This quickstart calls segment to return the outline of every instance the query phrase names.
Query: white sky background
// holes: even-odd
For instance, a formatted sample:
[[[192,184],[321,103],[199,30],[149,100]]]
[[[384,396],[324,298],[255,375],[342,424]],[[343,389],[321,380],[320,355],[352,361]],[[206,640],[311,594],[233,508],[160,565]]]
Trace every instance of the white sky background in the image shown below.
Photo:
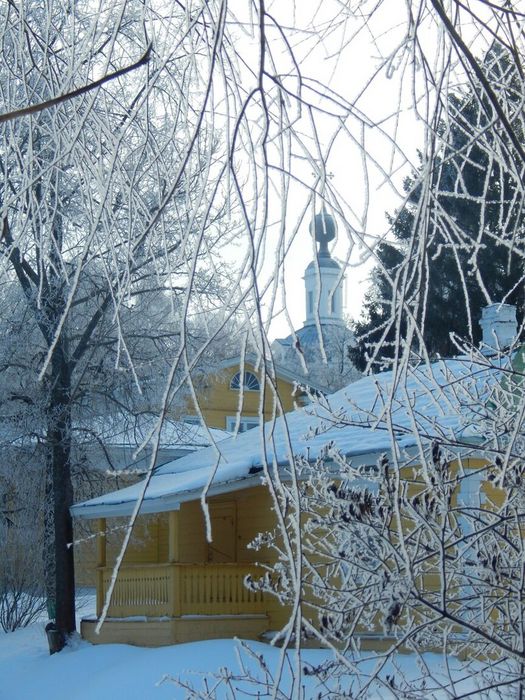
[[[337,3],[324,1],[320,6],[311,0],[296,6],[295,17],[286,14],[293,4],[276,3],[268,10],[285,25],[290,23],[307,28],[312,20],[317,26],[326,27],[326,35],[320,39],[307,31],[290,34],[303,76],[312,78],[344,97],[356,116],[348,116],[347,110],[325,100],[321,101],[306,89],[303,94],[337,116],[317,114],[318,136],[323,152],[337,131],[325,165],[332,193],[326,197],[337,202],[339,211],[334,212],[339,232],[332,252],[339,260],[347,262],[345,304],[348,315],[354,319],[359,316],[371,269],[370,248],[388,233],[388,225],[385,212],[393,213],[402,202],[402,181],[417,163],[417,149],[424,149],[424,124],[417,120],[412,108],[412,69],[407,64],[408,55],[399,45],[405,33],[403,4],[391,0],[372,24],[371,30],[363,29],[363,19],[342,16],[337,11]],[[308,229],[314,211],[308,187],[297,185],[291,187],[286,210],[286,239],[290,247],[284,263],[286,302],[281,284],[274,308],[270,334],[272,338],[288,335],[290,326],[282,310],[285,302],[293,326],[298,329],[305,320],[303,272],[313,257],[314,248]],[[294,171],[309,187],[315,183],[314,166],[296,157]],[[310,147],[315,148],[308,117],[305,113],[299,125]],[[276,236],[280,220],[278,192],[270,204]],[[282,43],[275,34],[275,60],[285,59]],[[389,25],[395,19],[403,20],[400,28]],[[340,26],[334,26],[333,17],[340,18]],[[377,70],[377,78],[366,87]],[[321,203],[318,199],[315,206],[318,212]],[[399,114],[400,103],[405,109]],[[321,13],[328,19],[325,25]],[[369,153],[363,157],[363,147]]]
[[[436,134],[436,118],[446,118],[446,95],[458,86],[457,59],[439,20],[426,0],[306,0],[300,3],[266,0],[265,8],[266,72],[260,91],[259,3],[229,0],[223,58],[227,67],[215,75],[208,111],[234,165],[225,170],[224,191],[217,194],[220,201],[229,193],[233,215],[240,224],[236,245],[227,245],[226,258],[239,263],[240,271],[230,285],[252,315],[261,297],[263,321],[270,326],[270,338],[285,336],[302,326],[305,318],[303,273],[316,251],[308,226],[324,200],[337,222],[338,236],[332,251],[335,257],[347,265],[345,303],[347,315],[358,319],[369,280],[375,245],[390,234],[387,218],[404,204],[403,180],[419,167],[418,152],[428,153],[429,134]],[[203,63],[199,45],[195,51],[195,65],[210,66],[211,54]],[[214,167],[221,168],[225,160],[219,156]],[[206,68],[202,69],[202,85],[207,84]],[[265,125],[268,118],[268,133],[265,139]]]

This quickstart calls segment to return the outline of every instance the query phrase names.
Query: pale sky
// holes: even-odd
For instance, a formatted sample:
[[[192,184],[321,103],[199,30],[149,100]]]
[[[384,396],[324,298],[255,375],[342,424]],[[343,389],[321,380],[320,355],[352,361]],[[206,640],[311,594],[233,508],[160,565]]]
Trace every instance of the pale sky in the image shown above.
[[[352,38],[352,33],[364,24],[361,19],[342,24],[328,35],[323,43],[314,44],[312,37],[297,37],[295,46],[303,75],[312,77],[344,97],[352,114],[343,120],[335,116],[317,115],[318,138],[323,148],[339,129],[326,164],[332,200],[336,199],[340,211],[335,216],[338,227],[338,236],[332,254],[340,261],[348,261],[344,301],[347,315],[358,318],[372,265],[367,248],[386,235],[388,228],[385,212],[393,213],[401,203],[402,181],[417,162],[417,150],[425,148],[423,124],[417,121],[412,111],[412,90],[405,52],[399,49],[400,31],[389,26],[383,26],[384,31],[373,30],[380,40],[373,42],[370,31],[362,32]],[[313,257],[312,241],[308,231],[313,212],[312,205],[298,229],[285,262],[286,304],[293,325],[297,330],[305,320],[303,272]],[[287,203],[286,223],[287,235],[291,237],[300,215],[308,200],[308,190],[298,185],[291,188]],[[289,335],[289,325],[283,313],[278,313],[271,326],[271,338]],[[307,162],[298,168],[303,182],[314,183],[313,165]],[[304,133],[307,142],[312,132],[306,115],[296,128]],[[335,5],[329,0],[321,5],[328,18]],[[346,112],[319,101],[321,107],[328,107],[341,116]],[[377,70],[377,77],[362,95],[364,87]],[[281,215],[276,204],[275,221],[277,230]],[[318,3],[309,2],[300,9],[317,7]],[[271,9],[276,13],[283,7],[281,2]],[[282,308],[282,302],[275,303],[275,312]],[[395,1],[387,4],[395,11]],[[385,16],[376,19],[384,24]]]

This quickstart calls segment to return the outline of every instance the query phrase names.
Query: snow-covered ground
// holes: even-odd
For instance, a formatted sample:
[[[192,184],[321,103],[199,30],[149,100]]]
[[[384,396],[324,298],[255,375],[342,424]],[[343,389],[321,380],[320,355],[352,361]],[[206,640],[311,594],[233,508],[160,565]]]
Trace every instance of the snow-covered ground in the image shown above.
[[[78,638],[60,654],[49,656],[43,621],[9,634],[0,634],[0,700],[54,700],[58,697],[66,697],[71,700],[176,700],[190,697],[188,685],[202,692],[199,697],[229,699],[267,697],[264,686],[240,679],[247,671],[261,681],[274,677],[280,666],[283,650],[256,642],[243,643],[233,640],[215,640],[151,649],[120,645],[92,645]],[[381,669],[380,675],[386,682],[371,688],[360,697],[385,699],[404,696],[399,694],[402,675],[407,674],[425,684],[416,697],[433,698],[449,698],[468,693],[471,699],[489,697],[476,691],[478,679],[464,669],[457,660],[448,659],[449,668],[446,674],[442,656],[425,654],[422,663],[412,656],[398,655],[396,670],[390,664]],[[322,683],[314,676],[302,676],[300,697],[306,699],[337,697],[333,677]],[[345,690],[363,688],[368,674],[374,674],[382,664],[381,657],[368,657],[357,662],[363,675],[360,680],[347,677]],[[295,653],[290,651],[282,667],[279,700],[292,696],[291,680],[297,659]],[[316,667],[331,656],[329,651],[316,649],[302,650],[300,662],[301,667]],[[217,675],[234,675],[229,682],[220,684],[215,695],[212,690],[217,684]],[[438,691],[435,682],[428,679],[430,669],[447,690]],[[398,693],[389,693],[387,677],[393,678]],[[266,677],[255,654],[263,658],[270,675]],[[88,599],[84,614],[90,611],[92,600]],[[450,682],[449,672],[458,681],[454,686]],[[516,689],[506,688],[511,695]],[[179,679],[180,685],[172,680]]]
[[[240,643],[232,640],[218,640],[151,649],[120,645],[92,645],[79,639],[60,654],[49,656],[43,625],[39,623],[13,633],[0,635],[0,700],[54,700],[58,697],[66,697],[75,700],[161,700],[188,697],[188,690],[172,682],[175,677],[199,690],[211,689],[216,683],[213,675],[226,669],[239,676],[243,669],[251,669],[261,680],[264,676],[256,659],[250,656]],[[249,642],[250,647],[257,655],[263,655],[270,669],[277,669],[281,651],[266,644]],[[248,691],[256,691],[251,683],[233,681],[229,684],[223,685],[218,697],[248,697]],[[323,650],[307,650],[306,655],[310,663],[319,663],[328,656]],[[290,668],[286,665],[280,686],[286,698],[290,691]],[[308,697],[316,696],[314,679],[310,677],[307,690]]]
[[[250,669],[261,680],[265,677],[258,662],[237,640],[217,640],[151,649],[122,645],[94,645],[77,638],[61,653],[50,656],[44,628],[45,620],[8,634],[0,633],[0,700],[54,700],[58,697],[66,697],[70,700],[169,700],[188,698],[188,685],[204,692],[217,684],[215,674],[224,674],[225,669],[238,676]],[[262,643],[248,642],[255,655],[262,655],[272,672],[278,668],[281,650]],[[248,697],[247,693],[254,689],[252,684],[233,681],[222,685],[217,697],[231,698]],[[89,592],[80,596],[79,618],[94,613],[96,596]],[[291,668],[286,663],[280,685],[285,698],[290,692]],[[327,652],[320,650],[309,650],[305,653],[309,663],[318,664],[327,658]],[[316,696],[314,679],[310,678],[306,691],[309,697]],[[181,686],[172,679],[179,679]]]
[[[167,677],[175,677],[199,689],[211,688],[215,683],[212,673],[227,668],[238,674],[241,670],[236,652],[240,649],[246,663],[246,655],[238,644],[230,640],[208,641],[154,649],[139,648],[126,645],[104,645],[96,646],[80,641],[60,654],[49,656],[44,632],[40,624],[0,637],[0,699],[5,700],[56,700],[57,696],[79,700],[159,700],[188,697],[187,690],[176,685]],[[260,643],[249,643],[257,653],[263,653],[270,666],[276,664],[279,651]],[[250,685],[233,682],[231,686],[236,697],[246,696]],[[307,653],[313,659],[327,656],[324,652],[316,650]],[[219,696],[228,697],[225,686]],[[282,689],[289,688],[289,682],[283,681]],[[252,659],[250,665],[254,669],[258,664]]]

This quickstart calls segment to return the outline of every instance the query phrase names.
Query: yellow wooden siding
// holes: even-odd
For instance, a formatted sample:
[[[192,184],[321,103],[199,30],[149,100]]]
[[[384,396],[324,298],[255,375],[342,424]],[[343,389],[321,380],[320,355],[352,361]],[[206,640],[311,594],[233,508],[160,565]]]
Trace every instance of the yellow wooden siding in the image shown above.
[[[208,550],[206,541],[204,521],[200,504],[197,500],[180,505],[180,561],[185,562],[201,563],[207,561],[207,556]]]
[[[216,541],[227,538],[228,534],[221,530],[221,518],[212,515],[222,513],[221,506],[234,507],[236,515],[235,536],[236,542],[235,561],[255,562],[262,558],[266,560],[270,556],[269,552],[256,552],[248,547],[249,542],[253,540],[259,532],[270,530],[274,527],[275,522],[270,495],[265,487],[257,486],[233,493],[209,499],[213,528],[212,535]],[[143,564],[168,563],[169,542],[168,513],[151,515],[138,517],[129,546],[124,559],[125,564]],[[190,563],[203,563],[209,561],[209,545],[206,540],[205,521],[200,502],[193,501],[180,504],[180,561]],[[108,565],[114,562],[120,550],[128,520],[124,518],[113,518],[107,521],[107,557]],[[96,565],[94,538],[90,543],[90,560]],[[96,532],[96,524],[94,520],[91,531]]]
[[[213,529],[212,534],[213,540],[211,544],[206,541],[204,516],[199,502],[195,501],[182,504],[178,515],[179,533],[178,562],[205,567],[192,573],[194,577],[192,587],[201,576],[200,586],[214,588],[212,569],[205,566],[213,564],[212,548],[226,549],[224,543],[235,537],[235,561],[241,564],[265,563],[270,565],[276,562],[273,550],[256,551],[248,548],[249,543],[261,532],[272,530],[276,524],[270,494],[264,486],[258,486],[211,498],[209,503]],[[131,544],[125,558],[125,565],[165,565],[168,561],[169,544],[168,513],[153,516],[139,517]],[[275,630],[286,623],[288,611],[281,606],[273,596],[266,596],[264,611],[269,615],[271,628]],[[122,539],[122,532],[111,533],[111,529],[125,523],[125,519],[109,521],[108,549],[107,564],[111,567],[118,550],[118,539]],[[407,497],[413,498],[425,485],[414,481],[412,472],[404,472],[403,476],[407,487]],[[424,585],[437,587],[439,581],[433,559],[428,561],[428,570],[424,577]],[[224,611],[212,594],[204,605],[209,613],[214,609],[213,600],[217,602],[215,609],[217,614]],[[479,460],[467,460],[463,466],[467,469],[483,468],[483,462]],[[404,522],[407,535],[414,526],[408,517]],[[233,530],[231,521],[224,514],[235,512],[235,524]],[[239,573],[242,579],[248,569],[246,565]],[[214,563],[229,561],[229,557]],[[147,593],[141,593],[136,600],[140,599]],[[457,502],[457,492],[452,501]],[[157,599],[153,594],[152,605]],[[187,581],[185,590],[189,590]]]
[[[253,550],[247,549],[247,545],[258,533],[273,528],[270,496],[264,487],[256,487],[232,494],[209,499],[213,516],[214,504],[234,503],[236,511],[235,542],[235,560],[250,562],[256,561],[261,557]],[[124,560],[124,564],[151,564],[168,562],[169,541],[168,512],[138,517]],[[210,544],[206,542],[204,518],[199,501],[183,503],[180,509],[180,561],[197,563],[210,561]],[[97,561],[96,544],[97,521],[81,521],[77,531],[79,540],[75,546],[76,586],[95,586]],[[114,563],[122,545],[128,518],[123,517],[108,519],[106,541],[108,565]],[[224,540],[226,534],[219,529],[220,519],[213,519],[215,540]]]
[[[249,573],[256,578],[264,573],[263,569],[253,569],[254,562],[272,563],[276,555],[270,550],[257,552],[247,547],[257,534],[272,529],[275,523],[270,496],[266,488],[260,486],[212,498],[209,502],[211,516],[213,543],[206,542],[204,517],[199,501],[182,503],[179,513],[180,539],[178,574],[175,587],[181,591],[180,609],[176,613],[168,599],[169,580],[168,561],[169,538],[168,513],[151,516],[139,516],[119,577],[110,612],[113,616],[147,615],[194,614],[217,614],[268,613],[270,627],[276,629],[286,623],[287,613],[272,596],[266,596],[263,604],[262,594],[249,591],[244,586],[244,577]],[[125,531],[120,529],[127,521],[123,518],[108,521],[107,567],[103,570],[101,581],[105,592],[108,587],[112,569]],[[210,551],[214,544],[224,549],[224,543],[233,536],[236,564],[214,563]],[[231,512],[235,512],[235,525],[233,531],[229,520]]]
[[[199,392],[198,396],[200,409],[207,425],[211,427],[226,429],[228,416],[236,416],[239,406],[240,390],[230,389],[231,378],[239,371],[239,365],[223,370],[208,381],[207,385]],[[294,388],[293,382],[277,378],[276,388],[285,413],[297,407],[293,396]],[[242,397],[241,414],[246,417],[259,417],[260,392],[243,390]],[[264,420],[268,420],[278,413],[276,407],[276,400],[273,388],[267,382],[264,407]],[[253,366],[246,364],[245,371],[252,371],[259,379],[259,374]],[[194,405],[189,404],[187,410],[188,415],[195,415]]]
[[[158,563],[158,514],[138,517],[133,529],[132,538],[133,546],[128,547],[123,560],[123,564],[137,564]],[[109,531],[107,538],[107,555],[108,561],[114,561],[119,552],[124,538],[125,530],[123,529],[113,532]],[[127,525],[128,519],[122,518],[117,520],[119,525]]]
[[[264,548],[258,551],[248,548],[248,544],[259,534],[273,530],[276,525],[271,496],[267,488],[263,486],[256,486],[235,493],[237,507],[238,557],[239,561],[250,562],[259,562],[263,564],[274,564],[276,560],[276,554],[274,550],[268,548]],[[275,596],[267,595],[265,599],[265,611],[269,618],[269,629],[276,630],[281,628],[287,623],[289,616],[289,610],[281,605]]]
[[[124,559],[124,564],[143,564],[167,561],[167,516],[163,514],[139,517],[134,529],[130,545],[127,550]],[[77,586],[95,586],[97,561],[96,544],[97,521],[88,521],[76,530],[77,543],[74,548],[75,558],[75,577]],[[114,518],[107,521],[106,550],[108,563],[114,563],[122,545],[125,534],[125,528],[130,519],[127,518]],[[165,530],[158,526],[161,522],[166,524]]]
[[[275,518],[272,508],[272,501],[268,490],[262,486],[250,488],[236,494],[237,498],[238,546],[239,556],[242,560],[251,562],[260,561],[266,561],[273,556],[271,552],[267,550],[257,552],[253,549],[248,548],[249,543],[260,533],[272,530],[275,526]]]
[[[228,501],[214,501],[209,504],[210,525],[212,534],[212,541],[208,543],[208,548],[207,561],[215,563],[229,563],[237,561],[237,510],[235,501],[230,500]]]
[[[167,562],[169,559],[169,542],[168,513],[157,514],[157,562]]]

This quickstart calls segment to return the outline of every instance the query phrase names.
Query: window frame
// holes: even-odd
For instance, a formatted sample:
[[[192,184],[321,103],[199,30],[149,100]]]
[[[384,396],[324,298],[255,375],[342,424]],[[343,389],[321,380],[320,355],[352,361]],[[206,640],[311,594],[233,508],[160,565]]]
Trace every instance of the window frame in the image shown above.
[[[259,418],[255,416],[245,416],[241,415],[239,418],[239,427],[237,433],[241,434],[259,426],[260,424]],[[226,416],[226,428],[227,432],[234,433],[237,422],[237,416],[233,416],[229,415],[231,416]],[[251,425],[242,429],[244,425],[245,426],[251,422]]]
[[[239,369],[233,376],[230,381],[229,389],[236,391],[260,392],[260,383],[259,379],[256,374],[249,370],[244,370],[242,386],[241,385],[241,372]],[[247,378],[253,378],[256,384],[256,388],[247,385]],[[238,378],[238,386],[234,386],[234,381]]]

